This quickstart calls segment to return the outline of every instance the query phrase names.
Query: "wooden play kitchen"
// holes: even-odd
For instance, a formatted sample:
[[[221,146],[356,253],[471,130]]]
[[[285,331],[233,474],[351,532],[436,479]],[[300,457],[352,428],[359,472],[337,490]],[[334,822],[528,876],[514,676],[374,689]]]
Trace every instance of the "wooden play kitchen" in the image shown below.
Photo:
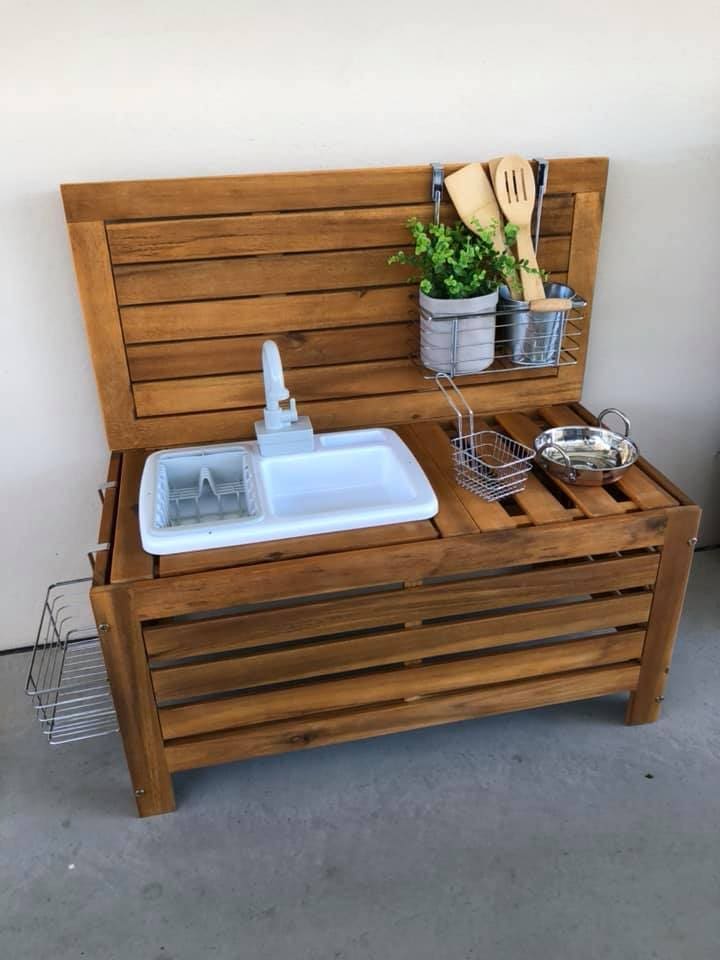
[[[642,458],[608,486],[581,486],[533,469],[520,493],[489,503],[455,482],[450,441],[456,424],[442,394],[414,358],[418,299],[403,266],[388,267],[388,255],[407,242],[407,217],[433,218],[430,167],[412,167],[68,185],[62,190],[80,293],[111,453],[91,597],[139,814],[145,816],[174,810],[172,773],[213,764],[619,692],[628,692],[627,723],[647,723],[658,718],[697,531],[699,509]],[[436,492],[440,509],[433,519],[271,542],[154,557],[142,550],[137,515],[139,483],[146,457],[156,449],[251,438],[263,404],[259,349],[268,337],[278,342],[291,391],[318,431],[390,425],[411,449]],[[482,375],[462,377],[462,392],[476,415],[475,429],[490,427],[529,447],[544,429],[596,422],[580,404],[607,169],[605,158],[550,160],[538,259],[553,280],[586,297],[589,307],[565,335],[562,364],[519,367],[499,358]],[[449,201],[438,197],[443,221],[458,219]]]

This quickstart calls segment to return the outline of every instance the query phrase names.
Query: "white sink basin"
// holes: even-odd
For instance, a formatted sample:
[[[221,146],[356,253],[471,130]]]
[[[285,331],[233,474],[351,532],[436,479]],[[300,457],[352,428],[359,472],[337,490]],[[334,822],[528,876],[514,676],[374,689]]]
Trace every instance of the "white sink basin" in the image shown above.
[[[146,462],[140,488],[139,517],[143,548],[150,553],[163,555],[426,519],[438,513],[437,498],[416,459],[395,432],[380,428],[315,435],[313,452],[261,457],[256,441],[163,451],[152,454]]]

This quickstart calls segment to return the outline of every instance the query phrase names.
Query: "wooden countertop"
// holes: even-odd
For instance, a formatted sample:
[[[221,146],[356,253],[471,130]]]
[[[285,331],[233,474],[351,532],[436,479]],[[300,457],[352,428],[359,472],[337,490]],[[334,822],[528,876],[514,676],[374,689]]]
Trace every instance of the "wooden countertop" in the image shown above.
[[[132,450],[122,453],[109,582],[115,584],[296,559],[393,546],[452,537],[545,526],[570,521],[624,515],[657,508],[671,507],[688,500],[645,461],[630,469],[620,481],[607,487],[570,487],[534,467],[522,492],[501,502],[489,503],[458,486],[454,480],[449,440],[453,425],[445,421],[418,421],[395,428],[419,460],[439,499],[439,512],[433,519],[322,535],[156,557],[144,552],[140,542],[137,509],[140,478],[148,451]],[[545,427],[586,422],[590,415],[580,407],[559,405],[528,413],[501,414],[476,423],[476,429],[490,426],[527,445]]]

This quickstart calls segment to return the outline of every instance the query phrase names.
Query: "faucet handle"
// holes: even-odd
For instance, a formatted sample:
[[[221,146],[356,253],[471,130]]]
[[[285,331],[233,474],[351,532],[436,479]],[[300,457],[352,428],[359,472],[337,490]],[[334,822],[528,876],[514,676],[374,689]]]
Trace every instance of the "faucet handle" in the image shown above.
[[[295,398],[291,397],[289,400],[289,422],[293,423],[297,421],[298,417]]]

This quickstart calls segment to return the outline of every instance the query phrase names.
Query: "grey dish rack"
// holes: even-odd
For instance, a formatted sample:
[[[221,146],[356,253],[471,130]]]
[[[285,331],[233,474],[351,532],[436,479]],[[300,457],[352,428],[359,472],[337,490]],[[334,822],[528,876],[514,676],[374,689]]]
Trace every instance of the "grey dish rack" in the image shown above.
[[[32,699],[36,716],[49,743],[55,745],[111,734],[119,730],[109,685],[105,663],[89,598],[90,578],[84,578],[53,584],[48,588],[27,677],[26,692]]]

